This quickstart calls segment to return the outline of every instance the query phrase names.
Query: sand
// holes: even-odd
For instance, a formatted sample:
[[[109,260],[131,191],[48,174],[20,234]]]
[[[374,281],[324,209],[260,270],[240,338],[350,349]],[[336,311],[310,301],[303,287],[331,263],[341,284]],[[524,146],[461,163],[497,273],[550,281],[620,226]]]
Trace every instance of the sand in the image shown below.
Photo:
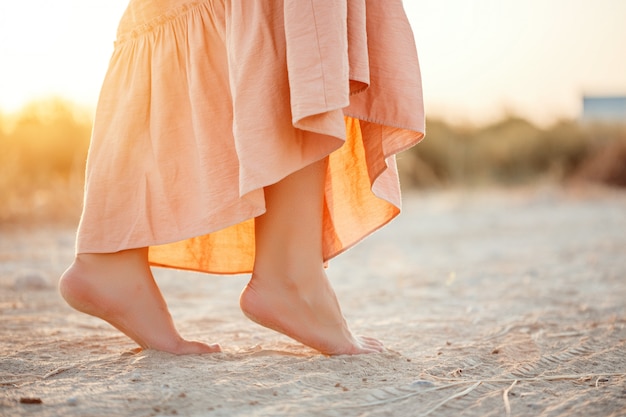
[[[73,256],[73,229],[66,227],[13,226],[0,229],[0,416],[293,416],[626,416],[626,192],[595,188],[563,189],[545,186],[530,189],[426,192],[405,195],[405,211],[397,220],[330,264],[329,273],[353,330],[383,339],[389,350],[381,355],[326,357],[246,320],[238,308],[238,294],[246,281],[246,276],[217,277],[162,269],[155,270],[157,278],[183,336],[222,344],[224,353],[182,357],[151,351],[133,352],[133,343],[104,322],[76,313],[61,301],[54,283]]]

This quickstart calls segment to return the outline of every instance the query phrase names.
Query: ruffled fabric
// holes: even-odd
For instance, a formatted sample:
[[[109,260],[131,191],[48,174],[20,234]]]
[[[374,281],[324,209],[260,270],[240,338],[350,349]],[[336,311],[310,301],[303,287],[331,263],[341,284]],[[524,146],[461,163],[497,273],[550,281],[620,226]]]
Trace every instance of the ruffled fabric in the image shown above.
[[[324,0],[244,1],[132,0],[120,23],[116,45],[100,95],[88,158],[84,207],[77,239],[78,253],[105,253],[150,245],[149,260],[154,265],[224,274],[250,272],[254,261],[254,218],[265,211],[263,188],[320,159],[330,156],[325,191],[324,231],[324,258],[331,259],[398,215],[402,203],[394,155],[420,141],[424,133],[424,117],[419,67],[413,36],[400,1]]]

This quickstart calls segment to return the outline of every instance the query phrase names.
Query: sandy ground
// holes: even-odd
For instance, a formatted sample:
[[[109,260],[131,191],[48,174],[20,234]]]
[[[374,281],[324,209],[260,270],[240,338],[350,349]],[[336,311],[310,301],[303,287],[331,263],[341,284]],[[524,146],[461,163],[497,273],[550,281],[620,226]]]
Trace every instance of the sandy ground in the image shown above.
[[[150,351],[133,353],[134,344],[105,323],[66,308],[56,291],[54,282],[73,256],[73,230],[58,227],[2,228],[0,234],[0,416],[440,416],[626,416],[626,193],[608,190],[536,188],[522,190],[448,191],[405,196],[405,211],[395,222],[331,263],[329,273],[354,331],[382,338],[390,350],[383,354],[353,357],[325,357],[246,320],[238,309],[238,295],[247,277],[216,277],[162,269],[155,272],[181,332],[187,337],[221,343],[225,350],[222,354],[181,357]]]

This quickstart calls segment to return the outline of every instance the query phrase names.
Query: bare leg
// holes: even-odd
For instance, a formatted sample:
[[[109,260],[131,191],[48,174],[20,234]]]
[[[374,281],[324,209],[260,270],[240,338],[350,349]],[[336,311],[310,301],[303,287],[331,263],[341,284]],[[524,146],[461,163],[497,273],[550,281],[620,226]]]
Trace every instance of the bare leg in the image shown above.
[[[79,311],[98,317],[110,323],[139,344],[142,348],[159,350],[176,354],[190,354],[215,352],[220,351],[219,345],[210,345],[184,340],[176,330],[166,304],[154,280],[147,260],[148,248],[141,248],[108,254],[78,254],[74,262],[61,278],[59,285],[60,292],[68,304]]]
[[[323,269],[322,237],[323,189],[327,163],[326,158],[309,166],[266,188],[265,192],[267,212],[255,219],[256,241],[256,255],[253,276],[239,298],[242,311],[252,320],[264,326],[282,333],[327,355],[371,353],[383,351],[382,344],[375,339],[354,337],[347,326],[336,297]]]

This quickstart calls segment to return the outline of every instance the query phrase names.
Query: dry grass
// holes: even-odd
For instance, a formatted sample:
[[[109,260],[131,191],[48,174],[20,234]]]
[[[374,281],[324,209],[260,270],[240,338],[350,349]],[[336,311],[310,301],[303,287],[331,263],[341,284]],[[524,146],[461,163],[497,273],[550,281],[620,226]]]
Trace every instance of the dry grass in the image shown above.
[[[91,127],[91,120],[85,113],[71,104],[58,99],[31,103],[16,114],[0,117],[0,150],[0,165],[2,174],[0,178],[0,223],[5,223],[25,220],[32,221],[62,221],[75,220],[79,214],[85,163]]]
[[[547,129],[541,129],[522,119],[511,117],[497,123],[483,127],[452,126],[437,120],[429,120],[427,124],[427,138],[423,143],[400,155],[398,159],[403,185],[409,187],[472,186],[495,184],[526,184],[538,181],[564,182],[570,179],[601,182],[626,187],[626,126],[583,126],[574,121],[563,121]],[[85,163],[91,127],[90,113],[60,99],[50,99],[29,104],[16,114],[0,114],[0,224],[48,221],[76,222],[79,216],[82,194]]]
[[[562,121],[547,129],[541,129],[522,119],[511,117],[494,124],[479,128],[452,126],[437,120],[428,120],[427,125],[427,136],[424,142],[401,155],[399,161],[403,182],[411,186],[429,187],[447,185],[474,186],[478,185],[499,184],[507,185],[526,184],[538,181],[564,182],[570,179],[597,181],[619,186],[626,185],[625,171],[618,168],[626,166],[626,125],[582,125],[575,121]],[[591,167],[591,161],[596,161]]]

